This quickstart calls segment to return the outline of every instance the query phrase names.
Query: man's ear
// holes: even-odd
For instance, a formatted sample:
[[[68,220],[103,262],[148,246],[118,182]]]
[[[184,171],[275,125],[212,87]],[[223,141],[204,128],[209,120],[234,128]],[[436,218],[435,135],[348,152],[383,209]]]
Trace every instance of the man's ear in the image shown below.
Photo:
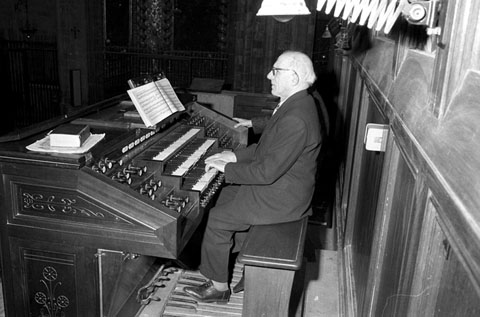
[[[299,77],[297,73],[296,72],[292,72],[292,77],[291,81],[293,86],[295,86],[299,84]]]

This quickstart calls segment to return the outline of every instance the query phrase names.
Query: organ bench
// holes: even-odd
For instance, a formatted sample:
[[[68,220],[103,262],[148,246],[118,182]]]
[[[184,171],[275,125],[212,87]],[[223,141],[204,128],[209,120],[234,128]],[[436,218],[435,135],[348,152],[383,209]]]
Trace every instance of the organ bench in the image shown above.
[[[302,309],[297,296],[302,294],[302,290],[292,295],[295,275],[302,267],[304,250],[308,221],[308,216],[300,220],[287,223],[253,226],[250,230],[236,261],[244,264],[245,284],[244,303],[244,316],[292,316],[295,310]],[[297,278],[302,278],[301,274]],[[247,306],[249,311],[245,310]]]

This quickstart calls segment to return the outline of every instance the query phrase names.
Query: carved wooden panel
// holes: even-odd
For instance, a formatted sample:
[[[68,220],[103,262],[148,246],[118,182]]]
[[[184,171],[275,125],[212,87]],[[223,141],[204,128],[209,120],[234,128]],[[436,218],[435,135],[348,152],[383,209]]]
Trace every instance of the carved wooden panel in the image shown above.
[[[85,195],[73,189],[58,187],[51,184],[24,178],[12,176],[6,176],[8,186],[11,193],[11,219],[16,220],[37,218],[37,221],[42,222],[41,217],[46,221],[53,219],[56,221],[83,223],[110,223],[133,227],[135,224],[97,203]]]
[[[94,286],[96,275],[95,271],[86,272],[85,249],[69,245],[57,244],[45,241],[10,238],[10,254],[13,273],[12,282],[14,286],[14,294],[6,293],[6,300],[14,303],[15,316],[40,316],[44,317],[67,316],[95,316],[98,308],[95,297],[97,290]]]
[[[28,185],[17,185],[16,191],[19,195],[15,196],[19,199],[18,206],[18,215],[31,215],[39,217],[43,217],[68,218],[73,221],[80,222],[87,222],[94,219],[97,224],[98,221],[115,222],[131,224],[127,219],[123,219],[107,210],[101,206],[95,204],[87,199],[84,195],[71,191],[67,191],[56,188],[50,188]]]

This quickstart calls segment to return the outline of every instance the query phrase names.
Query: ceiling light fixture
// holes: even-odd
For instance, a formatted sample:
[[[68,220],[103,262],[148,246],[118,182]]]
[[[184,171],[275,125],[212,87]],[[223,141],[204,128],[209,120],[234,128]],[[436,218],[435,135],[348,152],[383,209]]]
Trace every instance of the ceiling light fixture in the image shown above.
[[[310,13],[306,5],[304,0],[263,0],[260,8],[256,16],[273,16],[277,21],[282,22],[287,22],[291,20],[294,16],[299,15],[309,15]]]

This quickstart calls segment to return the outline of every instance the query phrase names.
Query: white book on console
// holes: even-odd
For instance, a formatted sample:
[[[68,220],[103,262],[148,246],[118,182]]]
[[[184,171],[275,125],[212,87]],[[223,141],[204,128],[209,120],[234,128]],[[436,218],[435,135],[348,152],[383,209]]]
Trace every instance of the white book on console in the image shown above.
[[[53,130],[49,134],[49,145],[53,147],[62,147],[77,148],[81,147],[84,143],[90,136],[90,129],[89,125],[71,124],[69,123],[61,125]]]
[[[167,118],[174,113],[185,110],[184,106],[180,101],[169,81],[165,78],[142,85],[128,90],[127,92],[135,106],[142,120],[147,127],[153,126],[163,120]]]

